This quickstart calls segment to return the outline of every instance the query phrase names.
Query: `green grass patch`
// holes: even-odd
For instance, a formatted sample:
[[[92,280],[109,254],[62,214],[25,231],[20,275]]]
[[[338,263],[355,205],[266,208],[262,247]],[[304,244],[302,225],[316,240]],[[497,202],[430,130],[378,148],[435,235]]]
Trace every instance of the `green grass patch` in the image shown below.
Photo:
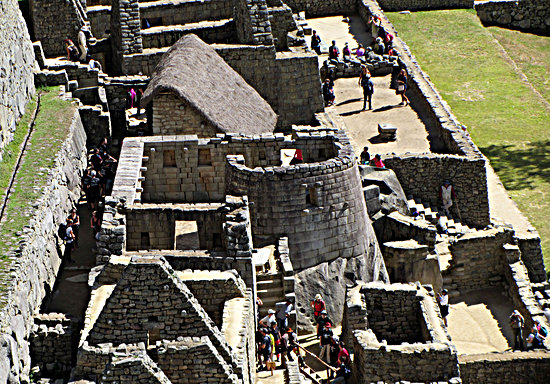
[[[460,121],[467,126],[470,134],[474,141],[488,158],[511,196],[541,235],[546,266],[550,269],[550,228],[548,221],[550,214],[550,114],[545,104],[529,85],[523,81],[497,43],[499,41],[536,89],[547,99],[550,93],[548,82],[550,78],[550,38],[495,28],[486,28],[482,26],[474,10],[449,10],[443,11],[414,12],[408,15],[392,13],[387,14],[400,36],[409,46],[420,63]]]
[[[20,239],[20,235],[24,226],[28,224],[30,219],[34,213],[33,205],[40,196],[47,180],[49,172],[53,167],[57,153],[67,136],[74,112],[76,107],[69,102],[58,98],[58,87],[37,90],[42,94],[39,112],[35,121],[35,126],[30,138],[19,169],[16,175],[12,193],[9,198],[5,213],[5,220],[0,225],[0,270],[10,262],[6,255],[8,251],[16,246]],[[14,149],[7,159],[5,170],[10,174],[18,154],[18,145],[14,143]],[[20,128],[26,129],[30,116],[26,117],[19,122]],[[18,132],[17,135],[25,136],[25,132]],[[4,170],[2,170],[2,182],[4,177]],[[0,292],[4,288],[0,286]]]

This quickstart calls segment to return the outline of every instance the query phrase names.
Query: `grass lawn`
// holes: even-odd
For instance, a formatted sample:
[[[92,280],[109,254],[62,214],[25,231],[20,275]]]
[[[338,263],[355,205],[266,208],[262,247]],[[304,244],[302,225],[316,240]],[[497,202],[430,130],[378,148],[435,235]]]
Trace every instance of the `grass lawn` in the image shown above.
[[[65,101],[58,98],[58,87],[36,90],[42,94],[39,110],[34,127],[14,183],[14,191],[10,196],[5,213],[6,220],[0,224],[0,271],[10,263],[6,255],[9,250],[14,248],[20,240],[21,230],[27,225],[34,212],[33,205],[40,196],[47,180],[48,174],[53,167],[57,153],[61,145],[66,138],[76,107],[69,101]],[[26,132],[30,116],[34,110],[33,106],[29,104],[28,111],[19,124],[16,132],[17,142],[9,145],[10,151],[0,164],[0,192],[5,191],[4,178],[9,179],[15,160],[19,154],[20,143]],[[4,288],[0,282],[0,292]]]
[[[542,37],[493,27],[487,28],[482,26],[474,10],[438,11],[417,12],[409,14],[386,13],[401,37],[410,47],[422,67],[428,74],[459,120],[466,125],[474,141],[488,158],[511,196],[538,231],[542,239],[545,264],[550,269],[550,163],[550,110],[541,98],[522,79],[501,49],[501,45],[534,87],[550,102],[550,37]]]

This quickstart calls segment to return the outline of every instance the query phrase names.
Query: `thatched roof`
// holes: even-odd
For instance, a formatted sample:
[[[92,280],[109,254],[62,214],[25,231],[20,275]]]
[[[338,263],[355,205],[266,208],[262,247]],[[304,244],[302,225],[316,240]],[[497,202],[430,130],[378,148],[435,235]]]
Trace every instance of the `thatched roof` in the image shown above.
[[[274,132],[277,116],[268,103],[234,70],[218,55],[214,49],[200,39],[195,35],[191,34],[183,37],[163,55],[152,76],[143,97],[142,104],[148,104],[158,92],[172,92],[199,112],[205,119],[222,132],[230,133],[256,134]]]

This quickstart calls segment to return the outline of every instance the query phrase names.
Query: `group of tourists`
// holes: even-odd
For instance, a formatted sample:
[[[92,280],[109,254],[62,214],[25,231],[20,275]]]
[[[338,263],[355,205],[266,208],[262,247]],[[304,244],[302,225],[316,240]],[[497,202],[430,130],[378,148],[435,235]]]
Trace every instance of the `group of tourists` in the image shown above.
[[[277,361],[286,364],[285,360],[294,361],[293,355],[297,356],[299,364],[303,365],[304,361],[300,349],[304,349],[299,345],[296,332],[289,325],[289,318],[294,307],[291,300],[287,299],[283,305],[279,305],[277,310],[269,309],[266,316],[257,320],[259,326],[256,336],[259,371],[268,370],[274,371]],[[330,367],[332,382],[337,383],[344,383],[351,375],[351,358],[343,342],[333,334],[333,323],[328,316],[325,303],[321,295],[317,294],[311,302],[311,306],[316,325],[316,333],[320,348],[319,359]],[[259,306],[263,305],[261,299],[257,298],[255,303]]]
[[[513,331],[514,343],[513,350],[531,350],[540,348],[544,348],[543,342],[548,336],[548,332],[547,328],[543,326],[539,320],[535,318],[533,325],[530,330],[530,332],[524,343],[523,330],[525,323],[525,319],[518,310],[514,310],[508,320]]]
[[[72,40],[68,38],[64,40],[67,56],[67,60],[72,61],[84,63],[90,62],[91,57],[89,54],[87,41],[91,34],[90,29],[86,26],[82,26],[78,33],[78,47]]]
[[[371,158],[368,148],[366,145],[360,155],[360,164],[365,165],[367,165],[379,168],[385,168],[385,165],[382,159],[380,154],[376,154],[375,156]]]

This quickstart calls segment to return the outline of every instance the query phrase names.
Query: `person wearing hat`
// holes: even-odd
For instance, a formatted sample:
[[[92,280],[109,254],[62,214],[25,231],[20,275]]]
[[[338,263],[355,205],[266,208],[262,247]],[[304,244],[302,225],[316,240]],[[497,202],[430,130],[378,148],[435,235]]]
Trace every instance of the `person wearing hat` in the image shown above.
[[[524,350],[523,338],[522,333],[525,320],[518,310],[514,310],[510,316],[509,321],[514,334],[514,345],[513,349],[515,350],[519,349]]]
[[[439,194],[443,204],[443,209],[448,217],[451,218],[451,215],[449,210],[453,203],[452,202],[452,198],[456,199],[456,193],[454,189],[449,180],[445,180],[443,184],[440,188]]]
[[[326,323],[332,323],[331,319],[329,318],[326,310],[322,310],[317,320],[317,335],[319,336]]]
[[[276,322],[275,310],[271,309],[268,310],[268,315],[267,315],[259,321],[259,324],[264,327],[268,327],[270,326],[272,322]]]
[[[332,325],[330,322],[326,322],[322,330],[319,337],[321,348],[319,358],[329,364],[331,363],[331,358],[330,354],[331,348],[331,341],[333,337]]]
[[[445,326],[447,326],[447,316],[449,312],[449,300],[448,293],[447,289],[442,289],[442,290],[438,295],[438,297],[437,297],[440,310]]]
[[[317,320],[323,310],[326,310],[326,306],[320,294],[316,294],[315,298],[311,303],[311,307],[313,308],[314,318],[317,322]]]

